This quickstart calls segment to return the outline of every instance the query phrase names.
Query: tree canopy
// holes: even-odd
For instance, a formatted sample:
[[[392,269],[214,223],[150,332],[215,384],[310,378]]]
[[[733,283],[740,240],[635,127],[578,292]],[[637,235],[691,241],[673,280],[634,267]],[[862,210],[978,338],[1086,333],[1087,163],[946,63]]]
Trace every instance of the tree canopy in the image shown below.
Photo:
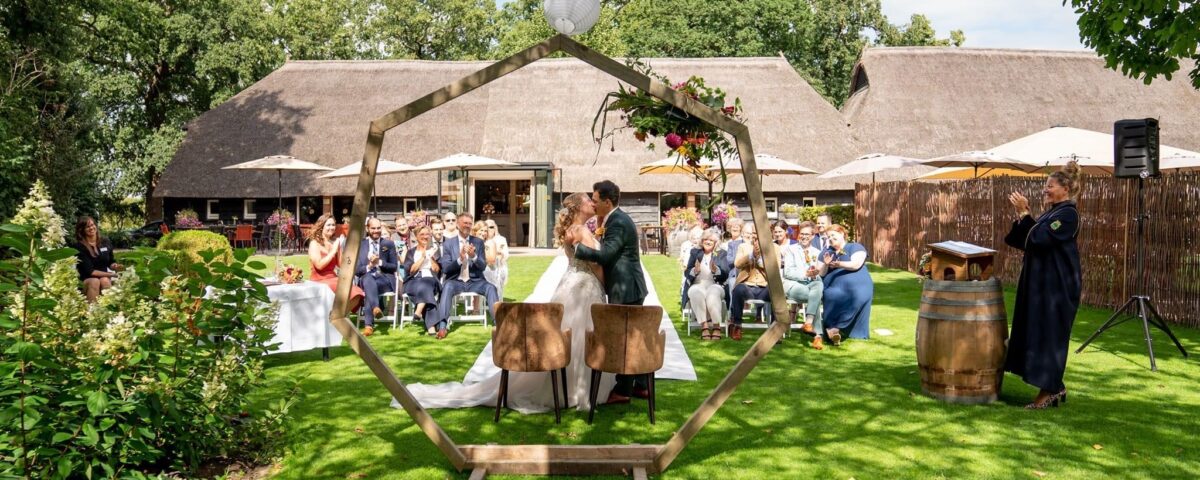
[[[186,123],[261,79],[288,60],[383,59],[473,60],[502,58],[552,35],[538,0],[513,0],[498,8],[493,0],[55,0],[0,0],[0,64],[6,73],[0,79],[0,219],[11,215],[10,209],[36,179],[44,179],[56,201],[68,213],[94,213],[132,197],[152,200],[160,175],[184,137]],[[879,0],[746,0],[732,3],[700,0],[605,0],[599,23],[577,40],[609,56],[650,57],[783,56],[823,95],[838,106],[846,98],[851,68],[867,45],[962,45],[962,32],[952,32],[950,39],[938,39],[927,18],[915,14],[907,25],[891,25],[880,11]],[[155,201],[146,201],[148,219],[162,218]]]
[[[1075,13],[1080,15],[1078,22],[1081,38],[1085,45],[1095,49],[1100,56],[1104,57],[1109,68],[1118,69],[1127,76],[1142,79],[1147,85],[1160,75],[1169,80],[1180,67],[1180,59],[1190,60],[1190,77],[1193,87],[1200,89],[1200,5],[1192,1],[1166,0],[1142,1],[1112,0],[1070,0],[1070,4],[1076,8]]]

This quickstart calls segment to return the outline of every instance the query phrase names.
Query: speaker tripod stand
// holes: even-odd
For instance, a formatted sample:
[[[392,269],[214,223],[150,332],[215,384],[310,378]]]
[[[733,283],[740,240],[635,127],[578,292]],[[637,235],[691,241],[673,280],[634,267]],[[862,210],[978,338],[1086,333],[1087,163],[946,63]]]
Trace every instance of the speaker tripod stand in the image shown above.
[[[1186,359],[1188,354],[1168,325],[1155,308],[1149,295],[1141,293],[1145,287],[1144,275],[1145,223],[1149,217],[1145,212],[1143,188],[1145,179],[1148,175],[1144,172],[1138,178],[1138,211],[1134,219],[1137,226],[1137,241],[1135,251],[1136,272],[1135,293],[1094,333],[1074,352],[1081,353],[1084,348],[1104,332],[1116,326],[1136,318],[1141,320],[1152,372],[1157,370],[1149,327],[1152,325],[1166,333]]]

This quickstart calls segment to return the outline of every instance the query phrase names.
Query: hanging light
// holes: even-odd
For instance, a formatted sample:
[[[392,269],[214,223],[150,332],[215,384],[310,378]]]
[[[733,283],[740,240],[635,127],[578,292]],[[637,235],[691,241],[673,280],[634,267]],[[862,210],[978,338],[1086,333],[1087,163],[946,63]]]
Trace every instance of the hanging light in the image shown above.
[[[598,21],[601,10],[601,0],[544,0],[544,14],[550,25],[557,31],[565,35],[571,36],[583,33],[589,29]]]

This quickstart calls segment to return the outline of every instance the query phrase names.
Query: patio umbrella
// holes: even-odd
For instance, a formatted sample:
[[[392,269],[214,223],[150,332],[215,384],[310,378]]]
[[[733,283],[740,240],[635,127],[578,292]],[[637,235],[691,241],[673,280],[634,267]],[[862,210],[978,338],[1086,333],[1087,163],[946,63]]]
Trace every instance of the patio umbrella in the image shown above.
[[[1024,172],[1032,172],[1037,170],[1044,164],[1024,161],[1016,157],[993,151],[969,151],[923,160],[921,163],[927,166],[942,167],[964,167],[971,168],[974,175],[970,178],[980,178],[980,169],[984,168],[983,175],[988,176],[994,169],[1017,170]]]
[[[1045,176],[1046,174],[1042,172],[1027,172],[1023,170],[999,167],[986,169],[983,173],[976,173],[974,169],[970,167],[942,167],[925,174],[919,176],[914,179],[919,180],[955,180],[1004,176],[1024,177],[1037,176]]]
[[[660,174],[667,174],[688,175],[695,179],[705,181],[708,186],[708,195],[711,200],[713,194],[713,186],[715,182],[721,179],[720,169],[715,162],[708,160],[701,161],[697,167],[689,166],[684,160],[674,157],[670,157],[639,166],[639,175]],[[712,207],[710,204],[708,211],[710,222],[712,217]],[[726,174],[738,173],[726,171]]]
[[[415,167],[412,171],[452,171],[456,170],[464,172],[464,183],[465,181],[465,171],[479,169],[489,169],[503,167],[519,166],[519,164],[502,160],[464,153],[458,153]],[[439,173],[437,186],[438,202],[438,214],[441,214],[442,207],[441,194],[441,177]]]
[[[1040,166],[1044,170],[1055,170],[1073,159],[1078,161],[1083,173],[1097,175],[1112,174],[1114,158],[1114,139],[1112,134],[1062,126],[1047,129],[1009,142],[991,149],[994,153]],[[1160,164],[1163,169],[1188,169],[1200,167],[1200,162],[1186,160],[1200,157],[1199,153],[1160,144]]]
[[[416,167],[411,165],[382,159],[378,160],[376,171],[376,176],[408,172],[415,170]],[[362,162],[360,161],[345,166],[321,176],[320,178],[336,178],[357,177],[361,174]],[[374,214],[378,216],[377,203],[377,199],[375,193],[375,186],[373,183],[372,188],[372,199]]]
[[[878,153],[874,153],[861,156],[850,162],[821,174],[817,178],[833,178],[843,176],[872,174],[872,184],[875,184],[875,173],[880,171],[917,166],[922,166],[921,160],[901,156]]]
[[[755,154],[755,165],[759,174],[764,176],[771,175],[799,175],[818,174],[820,172],[795,163],[786,161],[773,155],[767,154]],[[731,158],[723,162],[724,166],[724,170],[728,173],[733,173],[744,174],[740,158]]]
[[[278,210],[283,210],[282,197],[282,174],[283,170],[296,171],[332,171],[329,167],[306,161],[291,156],[281,155],[274,155],[250,161],[228,166],[221,168],[225,170],[241,169],[250,170],[273,170],[277,172],[278,197]],[[282,236],[279,235],[275,257],[276,265],[278,265],[278,254],[282,246]]]

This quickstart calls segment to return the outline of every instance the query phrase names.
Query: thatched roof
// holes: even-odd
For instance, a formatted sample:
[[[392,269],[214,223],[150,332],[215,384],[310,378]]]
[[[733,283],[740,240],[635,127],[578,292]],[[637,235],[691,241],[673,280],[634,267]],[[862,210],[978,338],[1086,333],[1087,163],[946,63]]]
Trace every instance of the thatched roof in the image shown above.
[[[1161,123],[1161,143],[1191,150],[1200,149],[1200,93],[1191,86],[1185,75],[1168,82],[1161,78],[1148,85],[1107,68],[1094,52],[951,48],[947,47],[895,47],[866,49],[854,72],[850,96],[842,110],[853,133],[869,150],[914,157],[926,158],[971,150],[984,150],[1056,125],[1061,125],[1111,133],[1114,121],[1127,118],[1157,117]]]
[[[156,195],[168,197],[274,197],[277,178],[273,172],[222,171],[220,167],[269,155],[285,154],[336,168],[361,159],[369,121],[485,66],[486,62],[372,61],[301,61],[288,63],[249,88],[190,123],[185,140],[164,173]],[[460,151],[516,162],[552,163],[562,169],[565,191],[588,191],[595,180],[610,178],[627,191],[704,192],[708,186],[679,176],[637,176],[637,165],[664,158],[663,148],[650,153],[627,132],[616,136],[615,144],[606,141],[598,153],[592,138],[592,120],[606,92],[617,89],[618,80],[573,58],[541,60],[387,132],[382,158],[420,165]],[[714,58],[706,59],[654,59],[647,62],[676,82],[697,74],[743,102],[756,152],[772,154],[824,172],[861,153],[839,112],[818,95],[783,58]],[[312,173],[285,173],[283,195],[353,195],[355,179],[325,180]],[[430,172],[379,177],[377,193],[382,196],[434,196],[436,179]],[[845,190],[853,188],[853,177],[834,181],[804,177],[767,177],[767,191]],[[745,191],[739,177],[731,177],[728,192]]]

